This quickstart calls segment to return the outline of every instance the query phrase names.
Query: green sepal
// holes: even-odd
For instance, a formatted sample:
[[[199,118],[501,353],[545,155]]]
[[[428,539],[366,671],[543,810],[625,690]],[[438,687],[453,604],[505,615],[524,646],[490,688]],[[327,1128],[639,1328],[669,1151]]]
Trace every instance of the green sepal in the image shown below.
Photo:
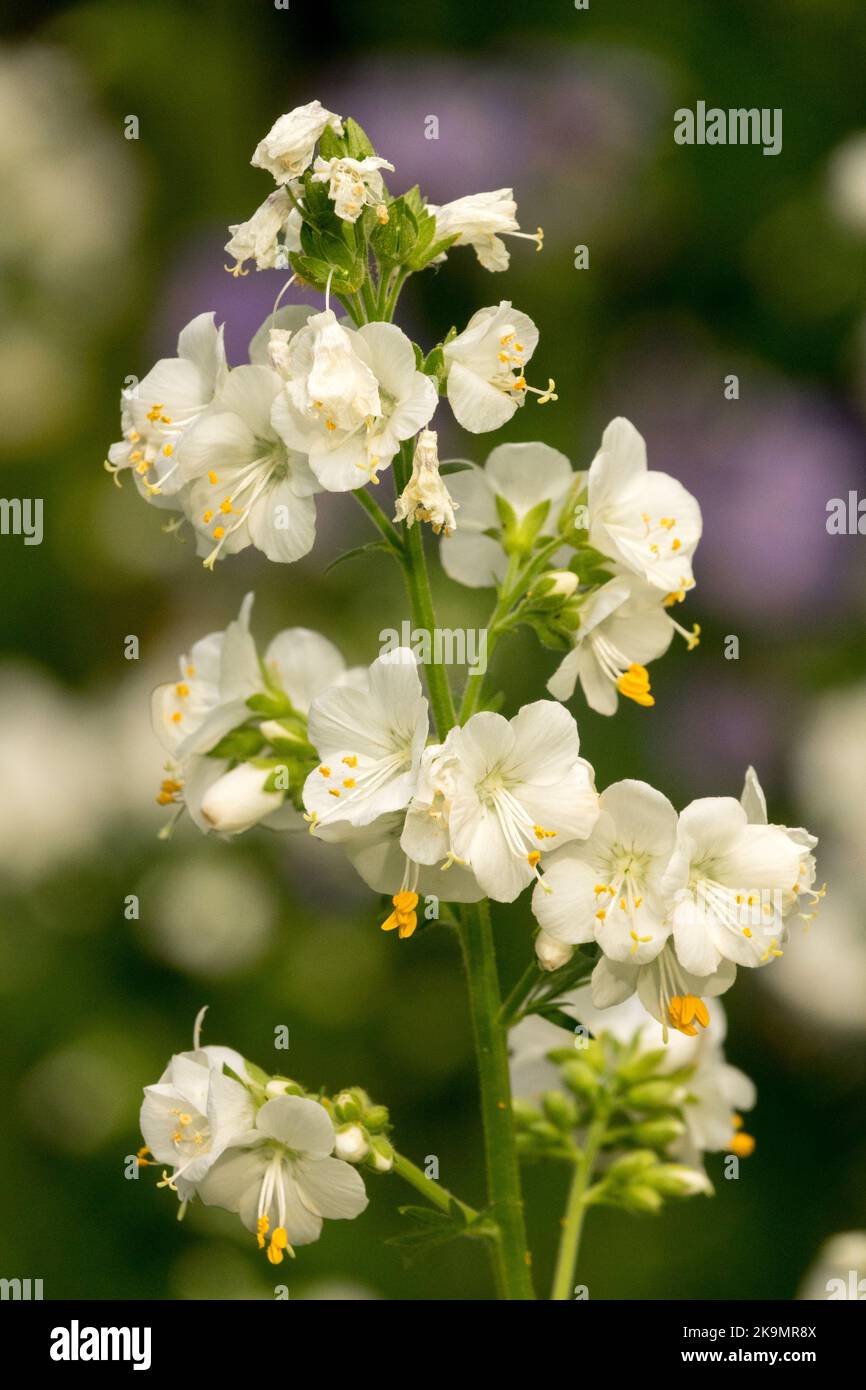
[[[259,753],[264,745],[265,741],[257,726],[247,724],[239,727],[226,734],[213,748],[208,751],[207,756],[215,759],[245,761]]]

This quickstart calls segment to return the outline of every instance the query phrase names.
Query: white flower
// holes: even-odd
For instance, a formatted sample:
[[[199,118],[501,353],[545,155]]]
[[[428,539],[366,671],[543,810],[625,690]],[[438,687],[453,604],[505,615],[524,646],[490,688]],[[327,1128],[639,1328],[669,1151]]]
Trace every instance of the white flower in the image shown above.
[[[694,585],[692,558],[701,534],[702,522],[699,504],[677,480],[662,472],[648,470],[645,440],[628,420],[620,417],[612,421],[604,431],[601,448],[592,462],[588,476],[589,541],[592,546],[673,598],[681,596]]]
[[[567,457],[543,443],[502,444],[492,451],[483,467],[458,472],[448,480],[453,501],[461,510],[459,531],[442,540],[440,555],[445,572],[455,581],[471,587],[489,587],[501,582],[507,574],[508,558],[503,542],[529,550],[537,536],[548,537],[555,535],[559,512],[575,476]]]
[[[326,160],[320,157],[315,160],[313,182],[328,183],[328,196],[334,203],[334,210],[337,217],[351,223],[355,223],[366,206],[378,207],[380,222],[387,222],[388,214],[384,202],[386,196],[381,172],[383,168],[393,172],[394,166],[386,160],[372,155],[361,160],[345,157],[336,157]]]
[[[628,780],[612,784],[599,797],[599,815],[588,839],[555,850],[546,865],[543,879],[536,886],[531,903],[534,915],[547,936],[571,945],[596,941],[606,955],[641,965],[655,957],[663,948],[670,931],[660,885],[677,837],[677,814],[667,798],[644,782]]]
[[[356,1124],[348,1124],[336,1131],[335,1151],[336,1157],[350,1163],[356,1164],[361,1162],[368,1154],[370,1149],[369,1141],[362,1127]]]
[[[570,944],[564,943],[540,929],[535,937],[535,949],[538,966],[547,971],[552,972],[569,962],[573,954],[573,948]]]
[[[750,824],[741,803],[729,797],[696,799],[680,814],[676,847],[664,879],[664,891],[672,903],[673,936],[677,955],[685,969],[699,976],[713,973],[724,959],[747,966],[757,966],[782,953],[779,944],[783,931],[782,898],[798,880],[801,851],[782,827]]]
[[[818,842],[817,838],[802,827],[794,828],[782,827],[798,849],[800,856],[799,870],[796,881],[788,892],[783,893],[781,906],[782,916],[786,920],[795,914],[807,923],[814,918],[815,912],[806,913],[798,910],[803,899],[813,907],[825,896],[826,884],[816,891],[814,887],[818,865],[813,852]],[[768,821],[766,799],[755,769],[749,765],[746,772],[740,801],[750,824],[767,825]]]
[[[323,1219],[353,1219],[369,1204],[362,1178],[354,1166],[331,1156],[335,1145],[334,1125],[324,1107],[312,1099],[288,1094],[264,1102],[255,1117],[255,1132],[244,1147],[234,1147],[223,1153],[197,1189],[202,1202],[238,1213],[244,1226],[256,1234],[260,1248],[267,1246],[268,1259],[274,1264],[281,1263],[285,1252],[292,1253],[292,1246],[312,1243],[320,1236]]]
[[[171,1167],[170,1183],[182,1200],[187,1200],[228,1145],[249,1134],[255,1124],[255,1107],[247,1087],[223,1072],[225,1064],[242,1080],[247,1079],[244,1059],[231,1049],[213,1046],[199,1047],[198,1042],[201,1014],[196,1021],[194,1050],[174,1056],[157,1084],[145,1088],[140,1115],[141,1131],[153,1160]]]
[[[253,166],[265,169],[272,173],[278,184],[284,184],[302,175],[312,162],[316,143],[328,127],[338,136],[344,133],[341,118],[323,108],[318,99],[281,116],[257,146],[251,160]]]
[[[428,706],[421,689],[415,657],[408,648],[398,648],[371,663],[365,688],[333,687],[311,703],[307,736],[323,761],[306,778],[303,795],[312,831],[337,820],[355,826],[366,826],[385,813],[404,808],[411,800],[429,727]]]
[[[619,693],[646,707],[654,705],[646,664],[666,652],[674,633],[674,624],[663,607],[660,592],[631,577],[622,576],[610,580],[589,595],[580,610],[580,626],[575,636],[573,650],[566,655],[547,684],[547,690],[559,700],[571,698],[578,678],[589,706],[600,714],[611,715],[616,711]]]
[[[309,464],[322,486],[330,491],[350,491],[377,479],[378,471],[390,463],[402,440],[412,437],[431,420],[438,398],[432,379],[417,371],[412,344],[396,325],[376,322],[353,331],[339,323],[330,309],[316,315],[289,341],[284,360],[285,388],[274,406],[274,424],[289,446],[309,455]]]
[[[460,504],[454,502],[440,474],[436,432],[425,428],[418,435],[413,461],[412,475],[402,493],[396,500],[395,522],[405,521],[410,528],[416,520],[430,522],[436,534],[452,535],[456,525],[454,513]]]
[[[137,385],[123,391],[121,401],[123,440],[111,446],[106,467],[114,473],[131,468],[141,494],[150,500],[160,496],[170,500],[178,493],[184,483],[176,457],[178,446],[189,428],[205,411],[228,374],[222,328],[216,327],[213,313],[204,313],[193,319],[179,334],[177,357],[161,359]]]
[[[279,188],[272,193],[247,221],[229,227],[231,237],[224,250],[235,259],[235,267],[227,267],[235,277],[248,274],[243,268],[246,260],[253,259],[257,269],[284,268],[288,265],[288,253],[301,250],[300,232],[302,220],[301,215],[284,188]]]
[[[281,808],[284,800],[283,791],[266,791],[265,784],[270,775],[270,769],[258,767],[251,763],[240,763],[224,774],[209,786],[201,802],[201,816],[215,831],[225,834],[242,833]]]
[[[523,372],[538,343],[538,329],[526,314],[513,309],[509,301],[502,301],[499,305],[481,309],[474,314],[463,331],[444,345],[443,351],[447,372],[447,395],[456,419],[469,432],[480,433],[499,428],[511,418],[530,392],[539,395],[539,405],[556,398],[552,380],[545,392],[528,386]]]
[[[184,511],[195,528],[204,565],[211,568],[221,553],[234,554],[252,544],[273,561],[292,562],[307,554],[314,544],[316,515],[313,494],[321,489],[303,453],[288,447],[272,423],[272,411],[284,384],[280,376],[266,367],[251,365],[235,368],[218,388],[210,408],[184,440],[180,455],[184,479],[190,484],[184,496]]]
[[[449,817],[450,837],[454,854],[469,866],[488,896],[498,901],[512,901],[537,873],[543,850],[589,834],[598,815],[598,803],[591,766],[580,757],[577,723],[563,706],[544,700],[524,706],[511,721],[491,712],[479,712],[453,734],[453,780]]]
[[[663,1039],[667,1041],[671,1027],[691,1037],[697,1035],[698,1027],[708,1027],[710,1015],[703,998],[718,996],[730,988],[736,978],[736,964],[722,958],[716,971],[699,977],[684,969],[674,951],[673,943],[669,940],[662,951],[647,964],[636,964],[631,961],[618,961],[603,955],[594,968],[591,980],[592,1000],[596,1008],[607,1009],[624,1001],[636,993],[645,1010],[662,1025]]]
[[[436,240],[457,235],[456,245],[472,245],[481,266],[491,272],[507,270],[509,263],[509,252],[501,239],[502,235],[513,235],[535,241],[537,250],[542,250],[543,234],[541,227],[534,235],[521,232],[516,216],[516,204],[510,187],[494,191],[465,196],[441,206],[427,205],[427,211],[436,217]]]

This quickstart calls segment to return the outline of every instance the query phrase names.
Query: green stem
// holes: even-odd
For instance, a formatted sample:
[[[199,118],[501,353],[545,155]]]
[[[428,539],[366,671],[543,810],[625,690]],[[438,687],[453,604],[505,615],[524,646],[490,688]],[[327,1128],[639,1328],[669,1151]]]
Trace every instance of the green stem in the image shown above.
[[[550,1300],[565,1301],[572,1298],[576,1263],[587,1205],[586,1197],[596,1158],[605,1137],[606,1116],[596,1116],[587,1133],[585,1145],[576,1163],[568,1198]]]
[[[414,621],[422,629],[429,634],[431,645],[436,628],[436,621],[423,544],[422,529],[419,524],[405,531],[405,575]],[[441,741],[457,721],[452,694],[445,668],[442,664],[431,661],[426,665],[426,677],[436,731]],[[402,444],[399,459],[395,459],[395,482],[400,491],[405,484],[411,460],[412,440]]]
[[[487,901],[463,909],[460,933],[466,971],[480,1083],[488,1191],[491,1213],[500,1230],[495,1247],[497,1280],[502,1297],[511,1300],[534,1299],[524,1220],[519,1169],[512,1115],[506,1036],[499,1019],[501,1005],[492,928]]]
[[[434,1205],[444,1212],[449,1212],[455,1203],[468,1222],[476,1220],[478,1213],[471,1207],[461,1201],[435,1180],[430,1178],[416,1165],[402,1154],[395,1152],[393,1171]]]
[[[395,549],[402,561],[405,549],[402,537],[385,513],[369,492],[364,488],[356,490],[353,494],[360,505],[366,512],[383,536]]]
[[[520,1007],[528,997],[532,989],[540,980],[542,973],[537,961],[533,958],[528,965],[507,996],[500,1010],[500,1021],[503,1028],[507,1029],[520,1011]]]

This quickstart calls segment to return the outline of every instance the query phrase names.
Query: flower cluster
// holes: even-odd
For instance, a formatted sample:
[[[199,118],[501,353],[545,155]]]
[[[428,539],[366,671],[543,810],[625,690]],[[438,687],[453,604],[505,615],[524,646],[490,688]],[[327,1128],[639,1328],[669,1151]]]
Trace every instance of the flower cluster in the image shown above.
[[[613,784],[599,796],[599,815],[589,838],[554,851],[533,896],[533,912],[541,928],[535,947],[544,968],[555,970],[570,959],[576,945],[595,944],[603,952],[591,976],[595,1006],[610,1007],[636,994],[646,1010],[664,1026],[692,1035],[710,1022],[704,996],[718,996],[733,984],[738,966],[759,967],[782,955],[790,921],[823,893],[815,888],[814,837],[803,830],[767,824],[765,800],[753,768],[748,770],[741,801],[723,797],[698,799],[678,814],[664,795],[644,782],[628,780]]]
[[[390,1172],[394,1153],[385,1135],[389,1113],[359,1090],[343,1092],[333,1101],[323,1094],[311,1095],[290,1078],[268,1075],[231,1048],[199,1044],[203,1009],[196,1020],[192,1050],[173,1056],[158,1083],[145,1087],[140,1119],[145,1145],[138,1155],[140,1166],[165,1165],[159,1186],[175,1191],[184,1211],[191,1198],[237,1213],[273,1265],[294,1254],[294,1247],[318,1240],[324,1219],[352,1219],[366,1208],[368,1200],[358,1165],[362,1163],[371,1171]],[[344,1124],[348,1112],[365,1126]]]

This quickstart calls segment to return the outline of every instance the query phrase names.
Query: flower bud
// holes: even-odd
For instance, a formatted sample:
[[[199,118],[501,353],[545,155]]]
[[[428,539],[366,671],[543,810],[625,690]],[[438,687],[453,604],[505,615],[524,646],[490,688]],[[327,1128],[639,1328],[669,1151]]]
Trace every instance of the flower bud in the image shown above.
[[[337,1129],[334,1153],[337,1157],[351,1163],[360,1163],[368,1154],[370,1150],[370,1143],[367,1133],[360,1125],[350,1124]]]
[[[395,1155],[393,1147],[383,1135],[377,1135],[370,1140],[370,1148],[369,1161],[374,1170],[381,1173],[389,1172],[393,1168]]]
[[[526,1130],[539,1119],[538,1111],[527,1101],[520,1099],[512,1099],[512,1112],[515,1125],[518,1130]]]
[[[630,1088],[625,1095],[626,1104],[642,1110],[652,1110],[668,1108],[683,1102],[686,1092],[677,1082],[659,1078],[640,1083]]]
[[[669,1116],[647,1121],[634,1127],[631,1132],[634,1139],[643,1144],[651,1145],[657,1148],[663,1148],[682,1136],[685,1132],[685,1124],[674,1116]]]
[[[686,1197],[699,1194],[712,1195],[714,1189],[706,1173],[701,1170],[678,1164],[661,1164],[648,1172],[643,1180],[658,1192],[665,1196],[678,1197]]]
[[[562,1070],[562,1078],[565,1085],[576,1095],[581,1098],[590,1098],[596,1094],[600,1085],[600,1079],[598,1073],[584,1061],[574,1060],[565,1064]]]
[[[548,572],[541,576],[530,592],[530,597],[537,598],[570,598],[576,591],[579,585],[578,575],[569,570],[557,570]]]
[[[618,1195],[618,1199],[628,1210],[645,1214],[655,1214],[663,1207],[663,1200],[660,1194],[652,1188],[641,1184],[635,1184],[625,1187]]]
[[[544,1120],[539,1119],[532,1123],[529,1128],[530,1135],[536,1140],[545,1144],[552,1143],[559,1143],[561,1139],[561,1132],[558,1127]]]
[[[378,1133],[386,1129],[389,1123],[389,1112],[387,1107],[380,1105],[375,1105],[368,1108],[364,1115],[364,1123],[367,1130],[372,1133]]]
[[[617,1074],[622,1081],[628,1085],[635,1085],[640,1082],[647,1080],[656,1072],[659,1066],[666,1056],[666,1048],[661,1048],[642,1053],[625,1063],[617,1069]]]
[[[651,1150],[644,1149],[625,1154],[612,1163],[605,1176],[608,1180],[624,1181],[641,1175],[648,1169],[658,1165],[657,1154]]]
[[[288,1078],[276,1076],[268,1081],[265,1087],[266,1094],[269,1098],[273,1098],[284,1095],[304,1095],[303,1088],[297,1083]]]
[[[537,934],[535,940],[535,949],[539,965],[546,971],[553,971],[559,968],[570,960],[573,953],[573,946],[559,941],[541,929]]]
[[[572,1099],[560,1091],[548,1091],[542,1097],[542,1105],[545,1116],[559,1131],[566,1131],[574,1127],[577,1122],[577,1108]]]
[[[343,1122],[351,1122],[360,1120],[362,1115],[362,1109],[356,1097],[348,1090],[340,1093],[333,1099],[334,1110],[338,1119]]]
[[[220,777],[206,792],[201,805],[201,814],[212,828],[220,833],[237,834],[250,828],[282,805],[285,796],[280,792],[266,792],[263,787],[269,775],[269,770],[243,762]]]

